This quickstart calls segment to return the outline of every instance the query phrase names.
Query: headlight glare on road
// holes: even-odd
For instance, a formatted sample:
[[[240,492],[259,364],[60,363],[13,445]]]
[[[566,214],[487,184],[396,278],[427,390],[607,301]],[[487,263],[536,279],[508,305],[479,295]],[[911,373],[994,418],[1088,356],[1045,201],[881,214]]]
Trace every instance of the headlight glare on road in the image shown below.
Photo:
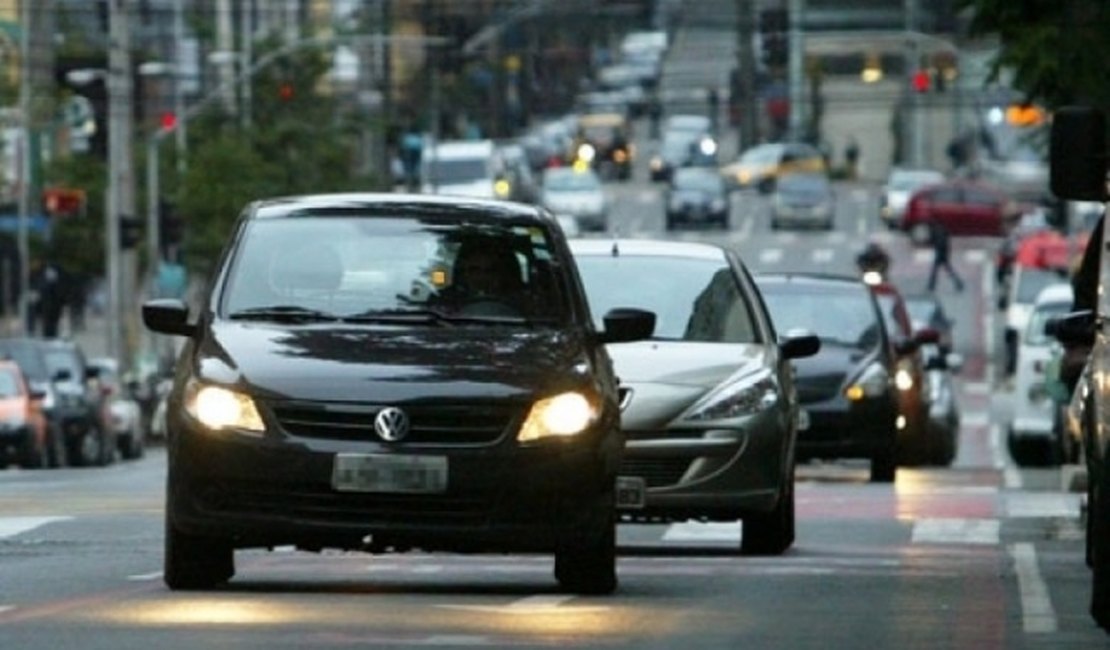
[[[690,413],[685,419],[693,421],[722,420],[748,416],[773,407],[778,401],[778,394],[774,380],[769,371],[762,371],[744,377],[716,391],[693,407]]]
[[[886,392],[890,378],[885,368],[876,362],[869,365],[861,374],[859,378],[845,390],[845,396],[851,401],[857,401],[867,398],[872,398],[881,396]]]
[[[592,401],[581,393],[570,391],[537,401],[532,407],[518,435],[518,442],[530,442],[551,437],[570,437],[583,433],[598,417],[598,410]]]
[[[186,411],[201,424],[210,430],[224,430],[231,429],[259,433],[264,432],[264,424],[252,399],[244,394],[224,387],[193,382],[187,387],[185,403]]]

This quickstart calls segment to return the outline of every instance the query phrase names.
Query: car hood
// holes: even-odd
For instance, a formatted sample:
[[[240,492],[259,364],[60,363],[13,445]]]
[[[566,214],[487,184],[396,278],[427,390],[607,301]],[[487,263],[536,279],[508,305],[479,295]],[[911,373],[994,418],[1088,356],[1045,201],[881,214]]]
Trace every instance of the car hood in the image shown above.
[[[285,327],[272,323],[215,323],[198,350],[199,367],[193,370],[205,379],[228,384],[247,384],[255,394],[276,398],[325,401],[394,402],[422,399],[514,398],[527,399],[575,373],[586,377],[588,370],[582,339],[563,330],[545,329],[530,330],[474,326],[413,328],[409,327],[388,328],[330,325]]]
[[[832,344],[823,339],[820,351],[814,356],[794,360],[796,384],[800,401],[804,403],[829,399],[838,394],[848,381],[854,381],[867,363],[876,358],[873,350],[863,350],[854,347]]]
[[[622,389],[631,389],[632,393],[622,414],[622,426],[630,431],[663,427],[709,392],[729,379],[754,372],[768,363],[763,346],[754,344],[733,344],[655,341],[641,341],[632,343],[612,344],[608,346]]]

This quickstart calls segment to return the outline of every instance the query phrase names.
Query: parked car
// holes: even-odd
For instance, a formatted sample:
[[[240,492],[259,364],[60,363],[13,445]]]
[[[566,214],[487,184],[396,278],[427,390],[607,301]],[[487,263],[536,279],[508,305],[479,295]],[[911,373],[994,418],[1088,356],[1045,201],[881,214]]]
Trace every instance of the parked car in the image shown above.
[[[96,384],[97,370],[88,364],[83,351],[76,342],[59,339],[37,341],[42,348],[47,368],[54,380],[57,406],[67,447],[67,456],[71,464],[81,466],[108,465],[114,461],[117,447],[114,431],[110,423],[111,418],[107,399]]]
[[[895,424],[898,432],[899,463],[908,465],[943,464],[945,460],[954,457],[954,451],[945,446],[951,441],[945,439],[934,439],[928,426],[929,404],[929,390],[925,375],[925,362],[920,349],[922,344],[939,342],[937,331],[927,328],[916,330],[904,300],[896,287],[888,282],[870,285],[878,300],[896,359],[894,382],[898,397],[899,414]]]
[[[913,193],[906,208],[902,223],[903,228],[915,244],[926,245],[930,242],[932,223],[939,223],[952,235],[985,236],[1003,237],[1024,211],[1031,208],[1014,201],[998,189],[975,181],[957,179],[919,189]]]
[[[569,215],[575,219],[579,227],[584,229],[604,231],[608,228],[608,201],[605,195],[600,177],[592,169],[586,168],[558,167],[545,170],[543,177],[540,203],[554,214]]]
[[[897,471],[897,432],[898,400],[895,386],[896,358],[876,296],[857,278],[806,274],[762,274],[754,276],[778,332],[798,328],[812,331],[820,338],[821,348],[816,356],[795,361],[797,393],[803,413],[800,419],[797,456],[799,461],[814,459],[864,458],[870,460],[870,480],[874,482],[893,482]]]
[[[836,197],[826,174],[815,173],[789,173],[781,176],[772,195],[770,223],[771,228],[776,230],[786,226],[795,226],[833,230],[835,223]]]
[[[39,339],[27,338],[2,338],[0,342],[0,357],[12,360],[17,364],[28,382],[31,391],[43,393],[41,407],[47,420],[47,453],[49,466],[53,468],[64,467],[71,464],[67,451],[62,412],[55,383],[56,377],[52,376],[45,359],[44,351]]]
[[[1077,455],[1071,447],[1072,439],[1065,435],[1056,418],[1055,404],[1047,383],[1047,371],[1052,360],[1054,340],[1045,333],[1045,326],[1050,319],[1064,315],[1071,309],[1073,302],[1072,286],[1065,281],[1046,286],[1038,293],[1026,325],[1019,339],[1016,357],[1016,369],[1013,394],[1013,417],[1008,429],[1008,444],[1011,455],[1017,464],[1024,466],[1039,466],[1058,465]]]
[[[747,270],[735,254],[714,245],[666,241],[622,240],[579,240],[571,244],[593,312],[603,313],[622,304],[654,312],[658,318],[652,339],[639,342],[610,344],[609,349],[622,385],[622,427],[628,440],[620,475],[638,480],[646,487],[645,500],[625,510],[626,520],[649,522],[692,519],[714,521],[743,520],[742,551],[749,554],[780,554],[794,541],[794,450],[797,436],[798,408],[790,360],[813,355],[821,345],[815,336],[802,332],[777,335]]]
[[[729,228],[729,197],[723,182],[714,170],[690,167],[677,170],[664,196],[665,210],[665,226],[667,230],[674,230],[679,223],[707,223],[716,224],[725,229]]]
[[[880,196],[880,217],[889,229],[903,229],[902,222],[906,207],[913,192],[925,187],[942,183],[945,179],[944,173],[933,169],[899,168],[895,167],[890,173]]]
[[[32,388],[17,363],[11,360],[0,360],[0,468],[13,461],[23,468],[32,469],[49,467],[49,451],[48,423],[42,408],[43,391]]]
[[[396,194],[339,194],[282,198],[252,203],[240,214],[199,315],[180,300],[153,300],[143,305],[143,320],[152,331],[188,337],[167,407],[168,477],[163,581],[172,589],[202,589],[221,584],[233,577],[235,549],[289,544],[304,549],[333,548],[370,551],[553,552],[558,584],[575,593],[611,593],[616,587],[616,525],[617,473],[623,452],[617,380],[604,344],[649,337],[655,315],[631,308],[608,313],[600,330],[592,320],[575,263],[555,219],[543,209],[514,203]]]
[[[96,370],[96,382],[107,401],[111,425],[120,454],[125,459],[135,459],[144,455],[146,434],[141,406],[134,396],[135,386],[126,385],[119,376],[117,360],[110,358],[97,358],[89,360],[89,365]]]
[[[1007,295],[1003,302],[1006,308],[1003,335],[1004,369],[1006,376],[1012,375],[1016,370],[1017,358],[1020,336],[1026,329],[1037,297],[1043,289],[1052,285],[1067,282],[1067,273],[1061,270],[1016,265],[1011,272],[1011,278],[1007,286]]]
[[[800,143],[768,143],[755,146],[742,152],[735,162],[721,167],[720,171],[730,190],[737,190],[754,188],[765,194],[773,190],[779,178],[787,174],[800,172],[827,173],[827,164],[820,151],[811,145]]]

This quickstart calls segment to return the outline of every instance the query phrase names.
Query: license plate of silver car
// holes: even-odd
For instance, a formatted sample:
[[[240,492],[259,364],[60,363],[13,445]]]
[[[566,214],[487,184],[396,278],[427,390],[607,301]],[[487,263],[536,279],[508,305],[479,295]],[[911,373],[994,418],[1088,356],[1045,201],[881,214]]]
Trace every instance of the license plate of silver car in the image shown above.
[[[616,482],[616,494],[617,508],[622,509],[642,509],[645,507],[646,495],[646,485],[643,477],[618,476]]]
[[[424,494],[442,493],[446,491],[448,474],[447,457],[392,454],[368,454],[340,453],[335,456],[331,481],[334,489],[341,492]]]

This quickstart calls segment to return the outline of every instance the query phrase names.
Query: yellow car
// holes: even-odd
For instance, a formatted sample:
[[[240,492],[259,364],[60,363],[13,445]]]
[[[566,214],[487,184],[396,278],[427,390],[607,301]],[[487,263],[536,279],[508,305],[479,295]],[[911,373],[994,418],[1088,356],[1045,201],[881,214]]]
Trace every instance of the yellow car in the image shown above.
[[[777,179],[784,175],[797,172],[810,172],[825,173],[827,168],[824,158],[816,148],[810,145],[801,143],[770,143],[759,145],[744,151],[736,161],[721,168],[721,173],[730,190],[756,188],[767,194],[774,189]]]

